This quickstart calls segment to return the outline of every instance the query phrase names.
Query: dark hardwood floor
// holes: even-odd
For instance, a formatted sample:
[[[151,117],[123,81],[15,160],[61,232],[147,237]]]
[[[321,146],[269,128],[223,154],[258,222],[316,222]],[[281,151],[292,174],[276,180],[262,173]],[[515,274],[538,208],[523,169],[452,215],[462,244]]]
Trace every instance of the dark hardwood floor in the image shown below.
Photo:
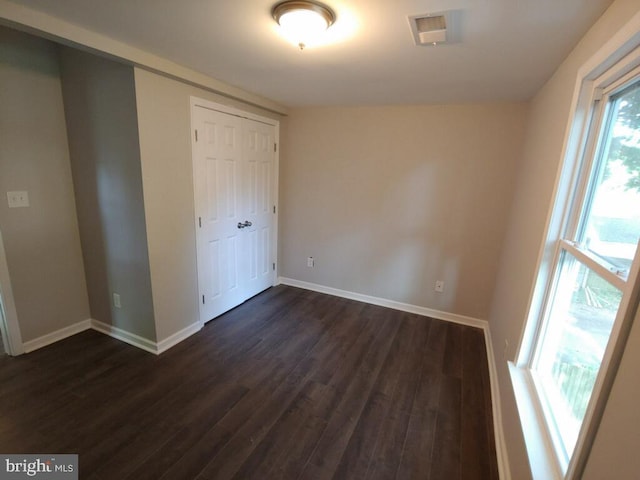
[[[421,479],[498,479],[488,372],[483,332],[473,328],[280,285],[261,294],[209,324],[202,331],[157,357],[91,330],[19,358],[0,358],[0,453],[79,453],[81,479]]]

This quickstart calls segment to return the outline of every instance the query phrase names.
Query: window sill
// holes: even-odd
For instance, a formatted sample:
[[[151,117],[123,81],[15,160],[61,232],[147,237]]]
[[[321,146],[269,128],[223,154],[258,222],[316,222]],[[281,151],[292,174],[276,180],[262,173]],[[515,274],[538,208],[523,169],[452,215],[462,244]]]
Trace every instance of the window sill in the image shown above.
[[[545,425],[545,421],[534,390],[533,382],[528,371],[509,362],[509,369],[526,446],[532,478],[534,479],[563,480],[564,476],[558,463],[551,439]]]

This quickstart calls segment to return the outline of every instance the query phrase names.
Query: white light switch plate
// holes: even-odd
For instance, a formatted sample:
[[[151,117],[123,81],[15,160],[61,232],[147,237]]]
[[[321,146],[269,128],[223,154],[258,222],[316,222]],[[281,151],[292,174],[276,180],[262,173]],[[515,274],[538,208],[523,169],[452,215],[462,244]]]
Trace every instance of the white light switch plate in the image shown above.
[[[29,207],[28,191],[8,191],[7,194],[8,200],[8,204],[9,208]]]

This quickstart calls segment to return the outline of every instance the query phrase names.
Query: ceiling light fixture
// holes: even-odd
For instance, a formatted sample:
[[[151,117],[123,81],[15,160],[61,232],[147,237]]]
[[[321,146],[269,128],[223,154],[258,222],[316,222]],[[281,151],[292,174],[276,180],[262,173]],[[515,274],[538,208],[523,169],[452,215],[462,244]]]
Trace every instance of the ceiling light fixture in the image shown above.
[[[275,5],[272,10],[272,16],[282,29],[286,37],[287,37],[297,44],[301,50],[313,42],[335,22],[335,14],[330,8],[322,4],[312,1],[305,0],[295,1],[290,0]]]

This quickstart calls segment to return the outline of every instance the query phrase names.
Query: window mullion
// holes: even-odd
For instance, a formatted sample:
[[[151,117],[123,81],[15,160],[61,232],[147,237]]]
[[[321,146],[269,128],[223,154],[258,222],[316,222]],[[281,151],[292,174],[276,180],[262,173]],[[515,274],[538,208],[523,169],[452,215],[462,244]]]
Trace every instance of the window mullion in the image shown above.
[[[581,249],[572,242],[564,239],[561,239],[560,244],[561,248],[572,254],[575,258],[619,290],[624,291],[626,287],[626,280],[601,263],[601,261],[598,257],[587,250]]]

